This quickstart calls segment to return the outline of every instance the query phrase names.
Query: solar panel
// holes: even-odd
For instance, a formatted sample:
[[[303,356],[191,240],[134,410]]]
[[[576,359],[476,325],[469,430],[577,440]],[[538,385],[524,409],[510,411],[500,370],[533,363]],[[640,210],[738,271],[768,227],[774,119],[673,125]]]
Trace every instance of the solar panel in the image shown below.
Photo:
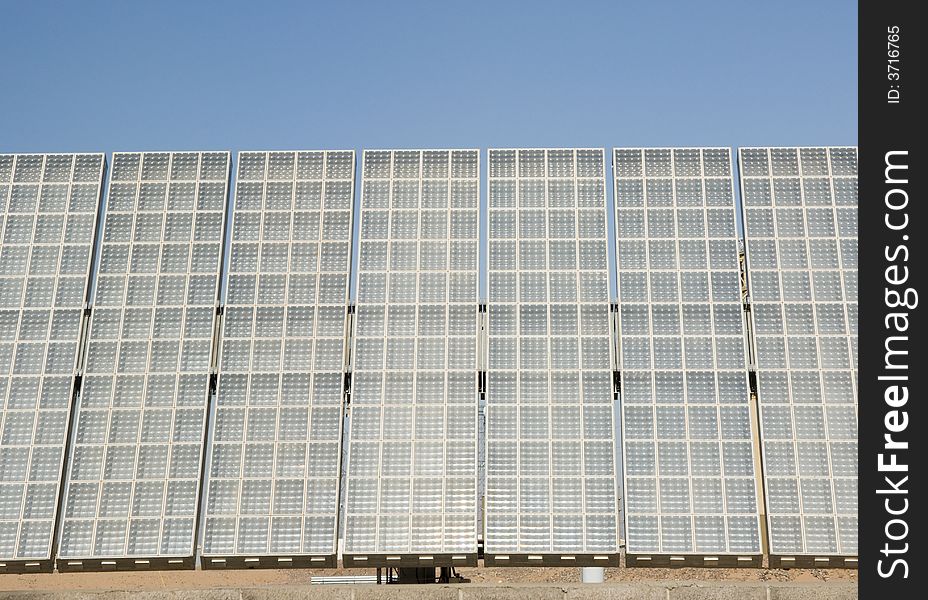
[[[240,152],[232,224],[228,287],[223,314],[215,425],[212,433],[203,553],[205,567],[246,564],[335,566],[343,386],[355,163],[354,151],[308,151],[304,152]]]
[[[563,564],[618,565],[612,363],[612,346],[610,335],[604,158],[602,149],[493,149],[489,150],[488,323],[485,556],[486,565]]]
[[[791,564],[788,559],[853,557],[857,555],[857,421],[857,148],[742,148],[739,153],[758,386],[770,553],[773,564]]]
[[[719,557],[735,564],[758,564],[760,557],[760,532],[746,358],[738,246],[730,153],[727,148],[690,148],[658,149],[616,148],[614,158],[619,313],[618,318],[627,564],[652,565],[659,561],[690,561],[694,564],[719,564]]]
[[[477,472],[477,302],[479,152],[475,150],[365,150],[363,160],[359,262],[352,377],[346,498],[344,562],[346,566],[417,564],[476,564]]]
[[[0,348],[0,571],[28,564],[49,565],[74,382],[105,163],[104,154],[21,154],[0,156]]]
[[[190,564],[194,551],[194,534],[204,438],[230,164],[228,152],[183,152],[175,153],[114,153],[85,363],[69,467],[58,563],[59,568],[116,564],[119,559],[148,561],[157,559],[169,565]]]

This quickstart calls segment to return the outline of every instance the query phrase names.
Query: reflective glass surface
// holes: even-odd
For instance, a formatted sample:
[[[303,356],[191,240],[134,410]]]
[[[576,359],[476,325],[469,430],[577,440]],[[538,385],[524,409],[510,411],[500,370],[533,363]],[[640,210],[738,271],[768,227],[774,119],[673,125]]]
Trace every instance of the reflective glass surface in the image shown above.
[[[741,288],[730,151],[725,148],[685,148],[663,149],[616,148],[614,154],[619,310],[619,359],[622,381],[622,438],[625,491],[625,517],[628,553],[644,554],[760,554],[759,516],[752,445]]]
[[[242,152],[239,156],[232,224],[227,294],[223,314],[215,426],[212,437],[204,539],[204,556],[335,554],[342,402],[355,157],[354,151],[310,151],[302,152]]]
[[[744,148],[740,150],[746,245],[758,376],[758,394],[771,554],[857,555],[857,203],[857,149],[853,147],[811,148]]]
[[[602,149],[490,149],[488,249],[489,292],[488,313],[486,504],[486,552],[496,554],[617,553],[617,522],[611,345],[610,336],[604,159]]]
[[[104,154],[21,154],[0,156],[0,562],[50,559],[53,525],[55,521],[79,346],[105,163]]]
[[[346,554],[386,553],[476,553],[477,489],[477,288],[479,151],[473,150],[365,150],[363,159],[357,304],[355,324],[345,521],[345,550]]]
[[[192,556],[206,418],[213,335],[217,309],[220,264],[228,191],[230,156],[227,152],[182,152],[174,153],[114,153],[87,348],[71,458],[59,555],[62,559]]]

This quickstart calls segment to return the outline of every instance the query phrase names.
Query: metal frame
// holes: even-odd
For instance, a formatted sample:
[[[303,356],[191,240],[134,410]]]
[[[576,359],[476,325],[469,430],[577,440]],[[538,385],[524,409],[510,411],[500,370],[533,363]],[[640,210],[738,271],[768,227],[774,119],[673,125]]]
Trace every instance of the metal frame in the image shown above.
[[[487,232],[488,300],[486,479],[487,500],[484,524],[485,566],[618,566],[619,554],[615,462],[615,435],[612,370],[613,366],[609,290],[605,161],[603,148],[555,149],[489,149],[488,154],[488,228]],[[545,366],[536,371],[544,382],[544,400],[533,402],[527,394],[523,403],[521,375],[531,371],[524,368],[521,346],[535,339],[543,341]],[[572,243],[574,268],[554,268],[545,260],[543,265],[523,265],[519,242],[537,243],[547,259],[553,243]],[[542,470],[531,474],[522,465],[523,455],[534,441],[546,447]],[[557,374],[576,375],[577,394],[563,403],[553,387]],[[553,314],[557,308],[574,309],[573,330],[554,336]],[[576,364],[559,366],[553,341],[573,342]],[[525,511],[522,503],[532,501],[532,495],[522,493],[523,475],[527,481],[545,482],[537,506]],[[521,413],[536,409],[545,434],[529,432],[523,445],[521,429],[529,422]],[[513,378],[511,393],[494,403],[495,376],[505,372]],[[573,278],[574,290],[562,299],[554,298],[553,274]],[[494,333],[494,312],[509,307],[512,333]],[[523,302],[521,278],[534,276],[545,289],[544,297],[533,295],[529,288]],[[544,334],[533,339],[532,330],[520,330],[533,310],[543,321]],[[512,274],[511,296],[502,300],[494,280],[495,274]],[[511,182],[510,203],[498,206],[493,184]],[[602,243],[602,256],[596,256],[596,245],[590,245],[588,259],[603,262],[582,270],[583,242]],[[589,196],[596,201],[581,206],[580,186],[595,182],[602,186]],[[534,205],[522,207],[522,182],[535,183]],[[557,197],[548,191],[552,183],[560,184],[572,198],[560,208]],[[501,542],[494,519],[513,520],[509,537]],[[599,481],[605,485],[568,489],[578,468],[586,483]],[[557,466],[554,459],[564,461],[572,452],[568,445],[577,442],[575,467]],[[495,235],[497,214],[502,221],[510,218],[511,231]],[[602,342],[604,354],[584,358],[584,342],[589,342],[589,351],[594,353],[596,341]],[[512,343],[508,350],[501,346],[499,360],[509,361],[508,366],[494,362],[495,343]],[[529,227],[528,219],[538,219],[541,234],[521,229]],[[581,376],[591,372],[600,374],[602,381],[590,378],[588,390]],[[595,274],[591,289],[584,291],[583,274]],[[600,444],[603,455],[598,466],[589,466]],[[567,494],[578,498],[578,508],[566,508]],[[528,516],[536,516],[537,540],[529,539],[533,526]],[[547,229],[562,219],[563,235]],[[500,461],[513,461],[507,471],[495,471]],[[596,164],[595,171],[580,173],[581,164]],[[606,469],[591,478],[588,468]],[[576,432],[557,431],[559,427],[577,427]],[[584,326],[584,307],[592,321]],[[558,534],[572,537],[571,541],[557,539]],[[493,250],[494,241],[501,244],[497,255]],[[593,531],[604,539],[590,540]],[[514,485],[504,485],[509,478],[515,478]],[[505,152],[499,164],[493,159]],[[499,511],[508,502],[509,510]],[[505,252],[507,242],[514,246]],[[560,453],[553,447],[559,441]]]
[[[848,211],[856,228],[856,147],[739,148],[740,179],[753,324],[753,343],[757,357],[758,393],[770,562],[771,566],[857,567],[856,457],[858,396],[856,362],[856,320],[849,310],[856,305],[856,288],[847,287],[851,272],[856,273],[856,253],[849,265],[841,241],[856,241],[856,232],[843,232],[838,211]],[[831,520],[832,545],[809,549],[808,519]],[[805,483],[827,482],[828,492],[824,500],[831,508],[806,512],[803,488]],[[823,358],[832,354],[822,348],[822,339],[845,339],[847,366],[823,366]],[[812,340],[815,364],[793,365],[788,340]],[[783,275],[803,274],[809,286],[808,299],[785,298]],[[800,457],[815,456],[815,445],[825,448],[825,473],[804,475]],[[821,407],[818,436],[807,430],[800,436],[798,410],[814,412],[816,407]],[[813,241],[834,242],[835,253],[833,267],[813,264],[820,251],[812,249]],[[836,202],[835,182],[840,179],[855,187],[854,201],[843,205]],[[851,170],[836,174],[832,157],[837,150],[855,154]],[[756,286],[760,274],[776,278],[776,299],[769,296]],[[782,342],[782,365],[774,366],[764,341]],[[836,473],[833,455],[840,450],[844,462],[854,464],[854,474]],[[840,305],[841,322],[835,329],[819,311]],[[825,162],[823,171],[807,173],[806,158],[815,154]],[[805,183],[811,178],[828,184],[809,200]],[[767,202],[758,202],[754,189],[747,190],[749,182],[760,182],[767,190]],[[804,256],[794,264],[782,264],[793,260],[781,251],[791,246],[801,247]],[[842,490],[843,502],[853,502],[852,511],[839,511],[837,483],[854,488]],[[828,375],[844,377],[849,388],[843,392],[823,379]],[[830,211],[830,216],[812,232],[808,228],[814,211],[823,216]],[[782,452],[772,452],[771,444],[790,448],[792,475]],[[765,375],[785,380],[777,386],[779,398],[765,384]],[[802,374],[818,382],[818,390],[798,385]],[[795,484],[791,494],[788,489],[773,490],[772,482]],[[782,534],[795,531],[798,536],[791,549]],[[837,289],[828,291],[825,286],[825,277],[837,278]],[[784,511],[781,506],[791,496],[798,511]],[[769,236],[760,231],[764,214],[769,218]],[[820,298],[814,276],[822,273],[822,294]],[[776,183],[796,183],[796,189],[774,188]],[[811,330],[801,330],[803,312],[811,320],[806,323]],[[852,414],[854,423],[840,422]],[[839,520],[846,521],[843,532]]]
[[[729,148],[613,148],[613,178],[615,189],[616,265],[618,274],[619,312],[617,316],[619,366],[622,379],[622,446],[627,566],[697,565],[702,566],[758,566],[763,555],[758,510],[758,489],[752,441],[744,326],[742,314],[734,192]],[[651,447],[651,463],[640,480],[652,482],[653,490],[637,492],[628,484],[635,466],[629,460],[629,446],[636,443]],[[718,308],[727,307],[732,324],[724,338],[741,345],[740,363],[720,365],[719,356]],[[692,443],[715,445],[718,475],[704,478],[694,476]],[[683,445],[685,466],[672,477],[663,474],[663,460],[659,460],[660,443]],[[716,385],[722,373],[741,375],[742,400],[720,398]],[[660,372],[679,375],[680,399],[658,397],[656,374]],[[687,273],[704,274],[706,299],[683,300],[686,286],[682,279]],[[711,354],[705,364],[688,364],[685,341],[709,341]],[[666,273],[673,275],[674,291],[670,301],[655,300],[653,276]],[[721,496],[719,510],[697,511],[695,482],[705,480],[704,494]],[[712,398],[690,398],[689,376],[710,375]],[[643,340],[648,353],[645,361],[628,369],[625,344],[634,339]],[[633,371],[646,376],[649,400],[629,401],[629,385]],[[702,264],[684,267],[682,249],[676,246],[686,241],[701,242]],[[713,297],[714,273],[734,274],[730,299]],[[697,311],[707,303],[703,333],[696,329],[685,337],[687,308]],[[644,294],[634,300],[623,292],[623,276],[635,273],[643,279]],[[704,187],[707,180],[720,181],[729,198],[719,205],[710,204]],[[629,439],[629,421],[631,412],[646,420],[652,430],[649,436]],[[626,258],[622,242],[642,241],[640,264],[623,268]],[[619,185],[622,181],[641,182],[641,203],[626,203]],[[734,513],[728,507],[727,486],[740,483],[742,490],[734,489],[751,507]],[[661,243],[672,246],[672,264],[652,264],[652,249]],[[654,546],[641,545],[634,530],[652,521],[655,530]],[[678,204],[678,182],[695,182],[693,204]],[[648,188],[648,181],[666,181],[666,197],[652,205]],[[722,465],[737,456],[751,463],[747,473],[731,474]],[[706,167],[706,152],[724,155],[724,167],[711,174]],[[656,330],[655,308],[670,307],[667,331]],[[726,255],[712,256],[712,241],[728,244],[731,254],[724,264],[712,264]],[[710,210],[717,218],[727,212],[727,232],[712,232]],[[675,429],[670,422],[679,419],[683,435],[661,435],[659,431],[662,414],[669,431]],[[641,229],[632,238],[625,237],[623,215],[628,215],[629,227],[639,223]],[[733,549],[729,527],[738,529],[745,545]],[[691,430],[694,415],[708,420],[700,434]],[[630,503],[653,502],[653,510],[629,509]],[[655,168],[666,165],[665,172],[650,173],[648,156],[655,156]],[[688,527],[689,539],[669,540],[681,528]],[[740,437],[725,434],[726,421],[741,433]],[[701,518],[703,535],[717,533],[717,540],[699,540]],[[636,318],[630,309],[636,305],[647,313]],[[670,482],[684,482],[684,489],[671,489]],[[630,518],[642,519],[638,527],[629,527]],[[664,521],[680,520],[666,532]],[[628,155],[628,162],[619,165],[619,154]],[[678,158],[691,164],[678,167]],[[634,332],[622,331],[633,326]]]
[[[65,489],[65,507],[57,565],[60,570],[123,568],[145,568],[155,564],[171,568],[192,567],[207,422],[211,358],[213,354],[221,262],[224,247],[231,160],[229,152],[180,152],[172,153],[114,153],[94,304],[90,324],[81,393],[76,410],[76,431]],[[170,235],[178,234],[177,257],[169,256],[165,235],[175,215]],[[179,322],[163,321],[164,331],[154,331],[155,305],[164,309],[158,316],[179,318]],[[154,547],[131,548],[133,537],[146,533]],[[190,303],[191,277],[198,277],[203,296]],[[170,543],[172,522],[166,517],[177,509],[180,532]],[[155,470],[140,477],[136,454]],[[129,300],[126,292],[147,290],[152,295]],[[109,522],[115,529],[111,540],[98,527]],[[170,388],[147,387],[163,375]],[[195,386],[184,399],[181,377]],[[162,393],[177,393],[170,404],[161,405]],[[156,343],[166,362],[153,364]],[[197,308],[203,321],[196,325],[191,309]],[[155,496],[137,492],[148,483]],[[179,261],[167,267],[159,261],[173,258]],[[182,430],[186,415],[195,418]],[[186,230],[181,220],[190,215]],[[155,203],[140,209],[148,199]],[[148,498],[152,506],[141,506]]]
[[[367,150],[363,151],[357,300],[352,345],[352,386],[345,513],[345,545],[342,559],[346,566],[475,565],[477,558],[477,360],[479,229],[479,150]],[[425,487],[439,485],[440,513],[431,527],[439,527],[438,539],[415,540],[416,525],[436,513],[424,506],[417,508],[418,485]],[[394,298],[389,295],[401,289],[401,276],[407,276],[413,292],[423,292],[424,277],[437,273],[447,287],[441,299]],[[442,398],[419,403],[418,376],[431,372],[441,379]],[[444,487],[453,480],[472,486],[467,505],[449,512],[444,505],[451,496]],[[449,368],[454,341],[464,338],[472,341],[473,363]],[[468,403],[449,402],[449,385],[454,374],[469,380],[472,387]],[[469,439],[447,439],[452,409],[474,429]],[[395,450],[407,454],[409,473],[399,464],[396,477],[385,476],[385,464],[395,442]],[[414,323],[424,324],[422,306],[437,310],[443,333],[421,332]],[[449,334],[454,309],[461,309],[461,324],[467,323],[466,311],[472,310],[471,334]],[[419,347],[425,341],[447,353],[440,366],[430,365]],[[450,279],[458,274],[474,296],[453,302]],[[427,257],[423,244],[444,244],[444,257],[431,267],[422,263]],[[455,240],[462,241],[472,263],[452,266]],[[365,276],[382,277],[381,298],[367,297]],[[437,438],[429,434],[419,442],[419,418],[441,420],[441,424],[421,421],[427,431],[438,425],[446,434]],[[431,184],[438,186],[434,198],[444,195],[433,210],[422,210],[419,199],[427,199]],[[454,208],[454,184],[471,188],[466,195],[469,205]],[[384,487],[389,484],[398,490],[386,499],[400,503],[396,507],[384,506]],[[449,546],[448,526],[459,528],[457,546]],[[407,312],[407,329],[390,332],[395,323],[401,328],[400,312]],[[415,261],[415,269],[408,264],[390,265],[404,256],[398,249],[405,249],[407,261]],[[402,193],[404,186],[417,200],[406,207]],[[454,442],[464,454],[452,458],[448,446]],[[391,374],[397,388],[389,391],[385,386]],[[370,376],[376,390],[367,390],[365,380]],[[473,165],[463,172],[455,173],[456,165]],[[452,511],[459,518],[457,523],[446,520]],[[443,164],[435,172],[425,173],[430,166]],[[367,344],[380,349],[368,356]],[[397,516],[403,520],[386,529]],[[409,374],[408,381],[400,385],[402,375]],[[366,364],[373,356],[380,364]],[[420,446],[425,454],[416,457]],[[433,462],[419,465],[419,459]],[[442,455],[433,455],[440,446]]]
[[[252,280],[250,299],[238,299],[239,285],[227,284],[223,313],[216,409],[218,417],[210,439],[210,462],[201,561],[204,568],[235,567],[336,567],[343,399],[345,391],[344,365],[347,357],[348,292],[352,250],[355,150],[340,151],[240,152],[237,167],[235,203],[232,213],[231,258],[226,273],[228,283],[234,276]],[[274,400],[253,399],[243,388],[256,377],[271,376],[278,377]],[[300,476],[281,476],[275,464],[284,450],[295,450],[298,445],[304,453]],[[331,519],[328,548],[309,546],[310,518]],[[278,485],[300,481],[299,508],[276,509]],[[306,388],[302,403],[284,399],[281,386],[287,375],[306,375]],[[282,274],[286,298],[262,300],[261,274]],[[266,485],[267,507],[243,512],[245,484]],[[253,417],[263,411],[274,415],[274,431],[247,443]],[[257,455],[270,454],[269,474],[265,468],[247,475],[243,466],[248,445],[258,449]],[[280,437],[283,412],[305,410],[303,431]],[[251,344],[281,342],[275,367],[255,365],[259,352]],[[311,458],[330,449],[334,472],[328,476],[309,476]],[[318,280],[322,275],[343,276],[338,302],[323,297]],[[258,527],[265,520],[264,550],[242,548],[239,536]],[[317,407],[316,376],[327,375],[336,382],[336,398],[327,398]],[[280,309],[279,332],[259,333],[260,318],[255,314],[263,309],[268,313]],[[341,310],[338,333],[320,332],[322,308]],[[332,498],[315,498],[315,505],[330,506],[328,510],[309,511],[313,482],[328,482]],[[273,547],[276,522],[296,536],[295,545],[288,550]],[[213,522],[232,529],[229,545],[221,549],[210,536]],[[324,264],[323,247],[329,242],[333,251],[345,251],[342,266]],[[341,342],[341,354],[334,357],[318,347],[320,340]],[[267,186],[275,184],[289,197],[286,206],[277,206]],[[302,278],[313,277],[311,298],[302,296],[294,278]],[[312,263],[301,264],[295,254],[296,243],[304,250],[311,246]],[[272,232],[268,216],[286,217],[286,231]],[[246,323],[232,317],[235,309],[248,309],[247,332],[240,329]],[[223,502],[228,502],[229,485],[234,486],[235,504],[232,511],[222,510]],[[225,402],[225,383],[230,377],[232,386],[244,377],[243,387],[230,389],[231,399]],[[265,265],[272,257],[266,250],[284,251],[277,266]],[[302,165],[318,158],[318,172],[300,172]],[[289,173],[272,173],[274,160],[289,165]],[[244,364],[230,364],[233,349],[244,353]],[[347,173],[336,172],[342,166],[333,161],[350,160]],[[262,189],[251,190],[248,205],[242,203],[248,188],[257,185]],[[314,199],[301,199],[300,183]],[[253,166],[260,162],[260,173],[242,173]],[[347,219],[345,223],[330,224],[328,217]],[[237,464],[230,469],[228,462],[238,450]],[[328,420],[336,422],[332,431],[324,430]],[[329,182],[339,197],[330,196]],[[298,311],[309,311],[300,322]],[[347,194],[337,188],[347,183]],[[291,310],[294,316],[295,330],[290,323]],[[302,345],[288,349],[288,342]],[[317,416],[323,430],[316,430]],[[254,233],[245,230],[253,224]]]
[[[0,573],[51,570],[64,467],[66,461],[77,370],[79,366],[85,322],[84,316],[90,283],[106,163],[104,153],[0,155],[0,234],[0,289],[4,298],[1,312],[5,314],[2,337],[10,353],[1,359],[0,391],[0,461],[4,475],[0,484]],[[25,218],[19,227],[7,227],[14,214],[8,211],[16,186],[36,187],[26,238],[24,232]],[[20,356],[19,347],[42,345],[35,372],[16,373]],[[73,298],[55,296],[62,276],[75,280],[80,282],[80,292]],[[45,315],[44,331],[24,332],[26,312]],[[74,185],[85,185],[93,202],[92,208],[73,204]],[[14,381],[35,382],[30,406],[18,404],[29,401],[29,389],[16,387],[28,396],[12,399]],[[22,534],[27,524],[44,524],[48,527],[43,537],[31,541]],[[50,345],[71,345],[70,364],[59,356],[51,365]],[[29,283],[40,285],[44,279],[49,284],[47,297],[26,298]],[[83,248],[82,264],[61,265],[66,250]],[[16,181],[23,160],[37,161],[34,176]],[[22,475],[17,477],[13,465],[17,448],[25,452]],[[29,261],[43,258],[36,251],[46,248],[54,251],[53,265]],[[22,248],[22,266],[17,272],[14,253],[15,248]],[[57,198],[44,195],[54,186],[64,186]],[[63,389],[44,388],[49,379],[58,379]],[[57,457],[36,457],[38,450],[57,452]],[[21,546],[44,542],[44,550],[25,549]],[[43,233],[37,230],[41,217],[47,217]],[[18,506],[12,503],[16,487],[20,487]],[[43,420],[59,413],[60,423]],[[15,509],[17,519],[8,519],[5,513]],[[89,163],[82,166],[86,173],[78,173],[80,160]],[[17,424],[13,415],[30,418]],[[28,425],[28,440],[20,439]],[[56,231],[54,219],[59,219]]]

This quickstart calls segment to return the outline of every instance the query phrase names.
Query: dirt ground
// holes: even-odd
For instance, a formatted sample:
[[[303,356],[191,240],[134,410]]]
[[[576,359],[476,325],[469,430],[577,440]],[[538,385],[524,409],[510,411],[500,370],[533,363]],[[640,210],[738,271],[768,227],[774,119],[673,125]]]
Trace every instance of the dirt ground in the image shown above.
[[[606,580],[612,582],[631,582],[696,580],[709,581],[723,580],[734,581],[793,581],[798,582],[833,581],[857,581],[857,571],[841,569],[724,569],[694,568],[607,568],[606,573]],[[531,582],[579,582],[580,576],[579,569],[573,568],[477,568],[459,570],[461,574],[475,582],[497,583],[514,582],[526,583]]]
[[[136,590],[259,587],[304,585],[309,584],[312,576],[359,575],[375,574],[373,569],[256,570],[230,570],[79,573],[35,574],[0,574],[0,591],[29,590]],[[686,581],[766,581],[791,582],[857,581],[857,571],[840,569],[786,569],[610,568],[605,571],[609,582]],[[562,583],[579,582],[579,568],[461,568],[457,573],[474,583]]]

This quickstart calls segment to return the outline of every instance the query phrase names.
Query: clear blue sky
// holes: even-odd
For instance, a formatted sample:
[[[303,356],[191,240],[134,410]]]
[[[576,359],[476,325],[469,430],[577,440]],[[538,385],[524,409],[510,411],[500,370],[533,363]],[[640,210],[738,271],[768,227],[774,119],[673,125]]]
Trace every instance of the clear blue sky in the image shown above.
[[[0,152],[180,149],[250,149],[404,147],[751,145],[840,145],[857,143],[857,6],[849,1],[707,2],[435,1],[270,2],[114,1],[47,2],[38,0],[0,3],[0,53],[3,72],[0,97]]]

